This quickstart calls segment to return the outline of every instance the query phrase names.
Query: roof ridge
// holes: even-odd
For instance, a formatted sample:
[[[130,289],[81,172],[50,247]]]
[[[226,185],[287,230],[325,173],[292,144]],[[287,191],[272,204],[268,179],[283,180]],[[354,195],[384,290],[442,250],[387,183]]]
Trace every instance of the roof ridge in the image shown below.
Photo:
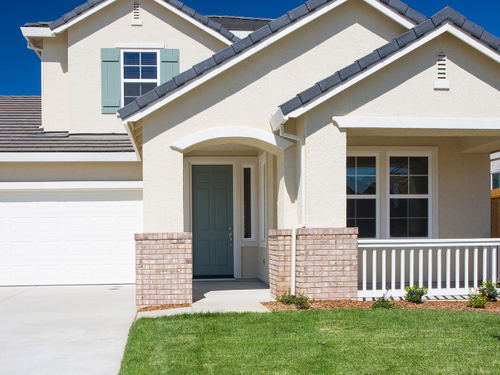
[[[206,15],[206,17],[211,18],[220,18],[239,19],[249,20],[264,21],[272,21],[273,19],[274,18],[255,17],[239,16],[219,15]]]
[[[179,0],[163,0],[163,1],[172,5],[204,25],[216,31],[222,35],[227,39],[233,42],[240,40],[235,35],[225,28],[189,7]],[[108,0],[89,0],[85,3],[84,3],[70,11],[54,21],[50,22],[48,26],[52,31],[79,16],[85,13],[90,9]]]
[[[447,6],[430,18],[389,42],[344,68],[339,70],[332,75],[320,81],[279,106],[284,116],[285,115],[316,98],[366,69],[405,47],[430,32],[436,29],[444,23],[450,21],[498,53],[500,52],[500,38],[497,37],[487,32],[480,26],[470,21],[463,15],[452,8]]]
[[[157,87],[153,90],[137,98],[133,101],[119,110],[118,113],[122,119],[130,116],[158,99],[175,90],[179,87],[203,74],[251,47],[271,35],[278,32],[294,22],[314,12],[318,9],[329,4],[332,4],[341,0],[308,0],[297,8],[293,9],[266,25],[251,33],[246,37],[234,43],[230,46],[176,76],[171,80]],[[398,12],[400,14],[412,20],[417,24],[423,23],[427,18],[421,14],[415,11],[399,0],[376,0]],[[177,0],[163,0],[166,1],[179,1]]]

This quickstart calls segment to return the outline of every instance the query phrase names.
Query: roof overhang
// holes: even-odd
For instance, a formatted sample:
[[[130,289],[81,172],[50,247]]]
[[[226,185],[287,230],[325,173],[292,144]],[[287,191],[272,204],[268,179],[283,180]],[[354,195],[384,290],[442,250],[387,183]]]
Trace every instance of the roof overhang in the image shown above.
[[[42,38],[45,37],[55,37],[55,33],[51,31],[49,27],[21,27],[21,31],[23,35],[25,38],[32,37]]]
[[[421,129],[423,130],[432,129],[482,130],[500,130],[500,119],[476,118],[432,118],[378,117],[333,116],[332,122],[340,129]]]
[[[0,162],[131,162],[140,161],[140,160],[135,152],[2,152],[0,155]]]
[[[334,88],[324,93],[320,96],[284,115],[280,108],[274,113],[270,121],[273,131],[277,131],[281,125],[285,124],[290,118],[296,118],[304,114],[340,93],[398,60],[445,33],[449,33],[470,46],[500,64],[500,55],[454,25],[447,21],[443,25],[424,36],[383,60],[382,60],[351,78],[341,83]]]
[[[293,143],[283,138],[272,133],[257,129],[248,127],[242,127],[231,126],[227,127],[218,127],[205,130],[189,135],[177,141],[170,146],[173,149],[183,153],[187,153],[198,147],[202,147],[208,145],[214,145],[222,143],[235,143],[248,145],[258,147],[273,154],[279,154],[292,145]]]
[[[126,122],[136,122],[178,98],[184,95],[199,86],[217,76],[283,38],[327,13],[335,9],[350,0],[338,0],[328,4],[305,17],[294,22],[278,32],[273,34],[266,39],[256,44],[227,61],[187,83],[183,86],[153,103],[143,108],[136,113],[126,118]],[[377,0],[362,0],[366,3],[377,9],[399,24],[408,29],[412,29],[415,25],[402,15],[392,10]]]

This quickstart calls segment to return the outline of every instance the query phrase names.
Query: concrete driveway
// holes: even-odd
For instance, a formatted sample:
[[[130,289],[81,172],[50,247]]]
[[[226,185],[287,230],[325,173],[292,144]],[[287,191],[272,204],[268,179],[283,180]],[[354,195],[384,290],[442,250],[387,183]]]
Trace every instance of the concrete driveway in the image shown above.
[[[32,287],[0,287],[0,373],[5,374],[117,374],[123,354],[129,329],[136,315],[135,304],[135,286],[84,286]]]

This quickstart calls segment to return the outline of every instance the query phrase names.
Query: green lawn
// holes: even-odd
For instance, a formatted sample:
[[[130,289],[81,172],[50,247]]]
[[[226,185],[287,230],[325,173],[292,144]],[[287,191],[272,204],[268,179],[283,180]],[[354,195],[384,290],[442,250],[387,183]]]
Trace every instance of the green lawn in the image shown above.
[[[341,310],[292,311],[275,313],[216,314],[188,315],[138,320],[131,328],[120,374],[346,374],[359,373],[368,374],[382,373],[409,374],[453,374],[500,373],[500,315],[487,313],[438,311],[432,310],[370,310],[353,309]]]

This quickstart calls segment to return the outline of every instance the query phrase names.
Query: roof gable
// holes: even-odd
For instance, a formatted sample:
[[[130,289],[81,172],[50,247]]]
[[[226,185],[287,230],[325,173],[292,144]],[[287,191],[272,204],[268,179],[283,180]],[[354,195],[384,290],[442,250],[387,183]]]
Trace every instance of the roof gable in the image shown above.
[[[319,82],[300,93],[288,101],[280,105],[271,122],[274,129],[285,122],[291,117],[295,118],[306,112],[368,76],[445,32],[449,32],[500,63],[500,38],[488,33],[480,26],[466,19],[466,17],[449,7],[447,7],[435,15],[392,41]]]
[[[183,3],[177,0],[154,0],[155,2],[176,13],[185,19],[229,44],[239,40],[235,35],[215,21],[197,12]],[[90,0],[72,10],[53,22],[47,23],[50,30],[55,33],[61,32],[90,15],[113,3],[118,0]],[[37,24],[27,24],[27,26],[42,26]]]
[[[165,99],[172,100],[182,95],[184,89],[186,92],[228,68],[247,58],[271,44],[328,12],[350,0],[309,0],[304,4],[290,11],[284,15],[250,34],[245,38],[235,43],[177,76],[170,81],[149,92],[118,111],[122,119],[128,118],[137,113],[131,121],[136,121],[169,102]],[[427,18],[398,0],[362,0],[407,28],[410,28],[423,21]]]

